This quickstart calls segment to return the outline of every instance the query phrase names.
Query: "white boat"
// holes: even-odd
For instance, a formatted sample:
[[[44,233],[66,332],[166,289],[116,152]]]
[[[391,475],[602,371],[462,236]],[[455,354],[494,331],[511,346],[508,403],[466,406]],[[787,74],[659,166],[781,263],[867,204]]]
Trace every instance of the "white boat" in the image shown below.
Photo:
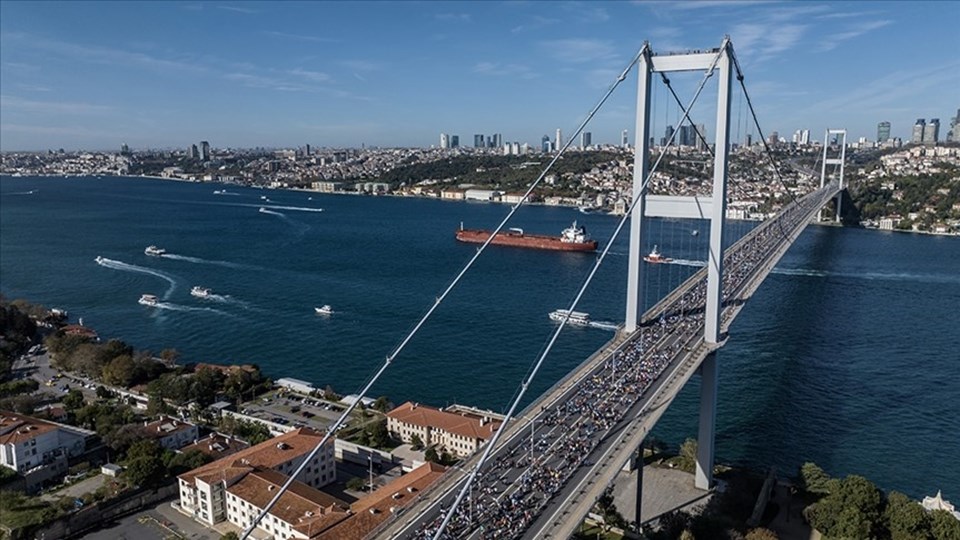
[[[653,249],[649,255],[645,256],[643,260],[649,263],[666,263],[672,261],[672,259],[661,256],[663,255],[658,251],[658,247],[656,244]]]
[[[157,306],[159,302],[159,298],[157,296],[149,294],[143,294],[137,303],[148,306]]]
[[[321,307],[315,307],[315,312],[320,315],[330,315],[334,313],[331,306],[329,305],[324,305]]]
[[[144,251],[146,255],[155,256],[161,256],[166,253],[165,249],[158,247],[154,245],[149,245]]]
[[[562,322],[567,316],[569,314],[568,324],[583,326],[587,326],[590,321],[588,313],[575,311],[571,311],[564,309],[558,309],[549,314],[550,319],[557,322]]]
[[[262,200],[267,201],[269,200],[267,196],[263,195],[259,198]]]
[[[97,256],[95,259],[95,262],[102,265],[104,263],[105,259],[101,256]]]
[[[268,210],[264,207],[260,207],[259,210],[260,213],[268,213]]]
[[[208,298],[212,293],[211,289],[198,286],[194,286],[189,293],[192,295],[199,298]]]

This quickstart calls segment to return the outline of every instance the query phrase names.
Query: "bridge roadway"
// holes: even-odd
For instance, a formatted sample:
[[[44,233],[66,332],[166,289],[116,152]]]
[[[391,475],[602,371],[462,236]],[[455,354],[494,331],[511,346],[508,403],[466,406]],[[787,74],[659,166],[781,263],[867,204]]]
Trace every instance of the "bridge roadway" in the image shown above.
[[[703,316],[707,269],[702,269],[648,310],[639,329],[629,336],[619,334],[535,401],[510,424],[446,530],[444,538],[568,538],[665,411],[708,354],[723,345],[703,342]],[[740,310],[816,213],[839,190],[834,182],[784,208],[777,216],[763,223],[725,250],[724,301],[720,328],[724,335]],[[479,451],[419,495],[418,499],[372,533],[367,538],[431,538],[479,457]]]

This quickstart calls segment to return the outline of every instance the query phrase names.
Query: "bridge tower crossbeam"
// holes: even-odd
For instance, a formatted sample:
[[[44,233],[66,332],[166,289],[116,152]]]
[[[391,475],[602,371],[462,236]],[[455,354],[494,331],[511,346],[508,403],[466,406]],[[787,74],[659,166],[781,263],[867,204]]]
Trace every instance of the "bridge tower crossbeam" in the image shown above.
[[[720,314],[722,303],[724,222],[727,190],[731,84],[733,63],[730,41],[726,37],[720,48],[714,51],[658,56],[646,51],[639,60],[635,150],[633,178],[633,197],[639,200],[634,206],[631,216],[626,311],[624,331],[631,334],[639,328],[644,294],[643,267],[643,240],[644,220],[648,217],[710,218],[711,222],[707,265],[708,271],[704,339],[707,344],[717,344],[720,340]],[[712,198],[648,196],[644,183],[649,173],[650,107],[650,83],[652,74],[685,71],[715,72],[718,76],[718,91]],[[716,353],[712,353],[701,365],[701,386],[696,484],[699,489],[709,489],[713,482],[714,446],[718,369]]]

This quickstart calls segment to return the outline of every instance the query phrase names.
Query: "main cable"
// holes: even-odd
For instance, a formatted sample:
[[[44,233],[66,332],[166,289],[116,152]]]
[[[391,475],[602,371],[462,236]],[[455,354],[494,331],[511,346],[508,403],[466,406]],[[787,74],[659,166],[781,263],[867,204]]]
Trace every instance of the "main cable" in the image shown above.
[[[239,540],[246,540],[262,519],[267,515],[304,469],[327,443],[332,435],[336,432],[390,365],[395,358],[418,332],[452,290],[457,286],[463,277],[496,236],[502,230],[517,211],[529,198],[531,194],[577,137],[623,81],[628,73],[648,49],[648,44],[644,43],[641,48],[576,130],[540,174],[536,181],[530,185],[519,202],[513,206],[505,217],[457,275],[413,328],[392,352],[359,393],[357,398],[347,407],[334,424],[330,426],[321,440],[293,472],[266,506],[260,511],[256,517],[242,532]]]
[[[596,273],[637,204],[643,197],[643,193],[664,156],[667,147],[680,130],[676,130],[671,136],[668,144],[663,147],[656,161],[634,196],[629,208],[619,222],[613,233],[568,309],[566,314],[553,334],[547,346],[538,359],[528,377],[521,384],[521,389],[494,435],[486,444],[483,453],[471,472],[434,535],[432,540],[440,540],[441,536],[472,484],[480,470],[485,464],[501,435],[512,418],[520,402],[570,318],[570,314],[574,311]],[[706,72],[690,104],[685,111],[683,121],[687,120],[690,108],[698,99],[707,81],[712,75],[722,55],[729,44],[729,40],[725,39],[715,58]],[[638,61],[640,56],[649,54],[646,43],[632,63],[630,67]],[[637,144],[648,144],[645,140]],[[620,80],[627,75],[625,71]]]

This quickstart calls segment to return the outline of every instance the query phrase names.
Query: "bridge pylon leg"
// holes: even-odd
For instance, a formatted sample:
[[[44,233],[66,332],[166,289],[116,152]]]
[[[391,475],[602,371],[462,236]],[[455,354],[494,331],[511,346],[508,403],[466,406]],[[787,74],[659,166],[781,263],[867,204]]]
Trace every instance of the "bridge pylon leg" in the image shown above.
[[[643,481],[644,457],[644,447],[642,442],[637,449],[636,461],[637,481],[635,507],[635,529],[638,533],[641,529],[642,517],[642,503]]]
[[[710,489],[713,484],[713,469],[715,461],[715,431],[718,378],[717,352],[712,352],[705,358],[700,367],[701,381],[698,440],[696,464],[695,487],[704,490]]]

